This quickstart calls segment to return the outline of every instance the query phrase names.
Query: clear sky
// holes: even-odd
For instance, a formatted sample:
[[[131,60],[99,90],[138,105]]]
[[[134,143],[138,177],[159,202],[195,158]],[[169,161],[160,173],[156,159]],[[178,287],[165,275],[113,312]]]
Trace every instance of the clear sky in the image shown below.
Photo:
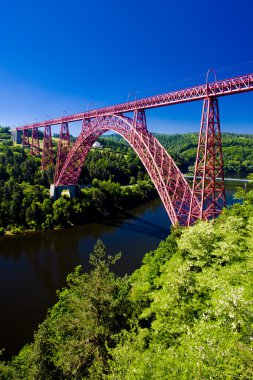
[[[172,0],[127,0],[45,0],[41,1],[31,0],[0,0],[0,125],[14,126],[127,101],[129,92],[135,91],[137,98],[182,88],[205,82],[205,76],[209,66],[217,69],[218,79],[253,72],[253,0]],[[147,111],[148,126],[151,131],[169,133],[178,133],[198,130],[201,116],[202,102],[196,102]],[[224,131],[253,133],[253,92],[220,99],[221,126]]]

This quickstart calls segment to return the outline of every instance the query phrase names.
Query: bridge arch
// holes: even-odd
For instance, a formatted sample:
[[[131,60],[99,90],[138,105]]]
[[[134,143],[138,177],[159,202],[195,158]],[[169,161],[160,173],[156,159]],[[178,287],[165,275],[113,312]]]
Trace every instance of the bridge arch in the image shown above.
[[[64,185],[77,184],[84,162],[92,146],[96,139],[106,132],[112,130],[123,137],[135,151],[141,160],[155,186],[173,225],[187,225],[189,211],[192,194],[191,188],[186,180],[169,154],[152,134],[146,129],[145,115],[143,111],[135,111],[133,119],[124,116],[116,115],[111,115],[100,117],[87,121],[80,134],[69,152],[57,178],[55,178],[55,186]]]

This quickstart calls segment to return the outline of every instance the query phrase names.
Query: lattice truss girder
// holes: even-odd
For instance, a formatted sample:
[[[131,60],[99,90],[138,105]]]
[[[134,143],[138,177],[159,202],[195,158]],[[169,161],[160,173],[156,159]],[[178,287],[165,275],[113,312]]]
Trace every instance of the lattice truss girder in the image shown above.
[[[44,131],[43,144],[42,159],[41,166],[43,170],[48,169],[49,167],[54,165],[54,157],[52,139],[51,131],[51,127],[50,125],[46,125]]]
[[[23,130],[22,139],[22,145],[23,147],[28,146],[29,148],[30,144],[29,133],[31,132],[29,132],[30,130],[29,129],[25,129]]]
[[[112,130],[123,136],[133,148],[139,156],[152,180],[159,194],[167,212],[173,224],[187,225],[190,203],[192,197],[192,193],[190,187],[173,160],[167,152],[162,146],[147,129],[146,124],[146,120],[144,111],[136,111],[133,118],[115,115],[92,119],[91,121],[83,126],[82,131],[72,148],[68,154],[56,181],[55,186],[60,185],[77,184],[84,162],[92,145],[96,139],[108,130]],[[196,209],[199,206],[193,197],[192,203]]]
[[[41,149],[40,149],[39,132],[38,128],[33,128],[32,131],[32,142],[30,146],[30,152],[31,154],[36,156],[40,156]]]
[[[221,137],[220,126],[220,122],[218,102],[217,98],[208,98],[204,100],[201,123],[195,168],[193,186],[193,195],[197,199],[200,206],[196,208],[191,204],[188,223],[191,224],[198,219],[210,219],[219,215],[226,202],[225,199],[225,193],[223,163]]]
[[[58,143],[57,154],[56,164],[54,182],[56,182],[59,176],[61,170],[68,154],[70,149],[70,139],[69,128],[68,123],[62,123],[61,126],[59,139]]]
[[[226,95],[230,95],[249,91],[253,91],[253,73],[241,76],[235,77],[204,84],[184,89],[167,93],[136,100],[116,105],[66,116],[66,118],[58,118],[50,120],[48,124],[53,125],[57,125],[63,122],[69,122],[80,121],[85,119],[102,117],[131,112],[137,109],[144,109],[153,108],[197,100],[203,100],[207,97],[216,97]],[[16,128],[22,130],[26,128],[43,127],[45,126],[45,121],[35,123]]]

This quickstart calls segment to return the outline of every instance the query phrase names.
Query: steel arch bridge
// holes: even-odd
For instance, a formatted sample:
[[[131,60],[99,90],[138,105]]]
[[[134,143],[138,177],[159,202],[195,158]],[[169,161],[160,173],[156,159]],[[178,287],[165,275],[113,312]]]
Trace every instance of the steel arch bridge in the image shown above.
[[[154,184],[169,216],[173,224],[186,224],[188,219],[189,210],[189,206],[191,198],[191,188],[171,157],[163,147],[147,129],[145,114],[143,111],[136,111],[133,119],[123,116],[115,115],[100,117],[93,119],[86,124],[72,148],[67,155],[61,168],[59,165],[55,177],[55,185],[77,184],[83,164],[92,146],[96,139],[109,130],[113,130],[123,137],[135,151],[141,160]],[[198,207],[198,203],[194,201],[194,207]]]
[[[54,158],[51,131],[51,126],[60,124],[61,128],[56,161],[54,186],[61,186],[76,185],[78,181],[84,162],[94,141],[105,132],[112,130],[120,134],[132,147],[140,158],[155,186],[173,225],[191,226],[198,218],[207,220],[218,216],[225,205],[225,191],[218,97],[253,91],[253,74],[241,76],[205,84],[185,89],[121,104],[23,126],[17,127],[15,131],[22,131],[22,145],[30,147],[31,154],[39,155],[41,153],[38,128],[43,127],[44,131],[42,155],[42,170],[54,164]],[[193,184],[191,187],[169,154],[148,130],[145,115],[145,109],[154,108],[204,99]],[[72,147],[70,143],[69,122],[82,121],[82,130]],[[125,114],[133,111],[132,119]]]

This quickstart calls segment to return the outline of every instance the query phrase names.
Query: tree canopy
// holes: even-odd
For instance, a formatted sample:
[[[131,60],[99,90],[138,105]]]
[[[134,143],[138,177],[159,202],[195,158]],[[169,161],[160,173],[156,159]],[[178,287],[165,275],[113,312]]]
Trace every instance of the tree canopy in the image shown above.
[[[67,287],[58,292],[58,301],[48,313],[46,320],[40,325],[32,343],[24,347],[19,354],[10,362],[0,364],[0,379],[165,379],[218,379],[222,380],[233,379],[250,380],[253,376],[253,348],[252,344],[253,324],[253,237],[253,191],[246,193],[241,189],[237,195],[243,199],[243,204],[237,204],[226,210],[214,221],[205,222],[201,221],[191,227],[174,229],[165,241],[161,242],[157,249],[146,254],[142,266],[130,276],[122,278],[115,276],[109,267],[120,257],[107,257],[105,248],[102,242],[98,241],[89,260],[94,267],[89,274],[83,273],[79,266],[68,276]]]

